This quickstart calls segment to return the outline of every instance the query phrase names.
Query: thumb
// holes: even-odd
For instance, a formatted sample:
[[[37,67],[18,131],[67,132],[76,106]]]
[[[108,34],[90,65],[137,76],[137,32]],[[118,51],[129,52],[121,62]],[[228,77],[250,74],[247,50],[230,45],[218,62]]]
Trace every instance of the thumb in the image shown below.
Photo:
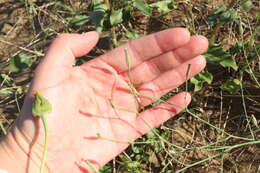
[[[78,57],[82,56],[86,54],[95,46],[97,42],[99,37],[97,32],[93,31],[82,34],[60,34],[53,42],[49,48],[45,57],[42,61],[40,65],[43,66],[48,66],[48,68],[53,67],[58,68],[63,66],[67,67],[75,65],[74,64],[75,58]]]

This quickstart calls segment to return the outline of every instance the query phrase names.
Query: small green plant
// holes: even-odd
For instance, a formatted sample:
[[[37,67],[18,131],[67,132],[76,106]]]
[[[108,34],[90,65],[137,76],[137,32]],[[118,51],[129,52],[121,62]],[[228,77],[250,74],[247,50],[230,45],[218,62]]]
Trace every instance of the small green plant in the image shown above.
[[[202,89],[203,85],[205,82],[209,84],[211,84],[213,80],[213,76],[210,72],[206,71],[200,73],[199,74],[192,78],[191,79],[191,83],[194,84],[194,91],[196,92]]]
[[[42,156],[40,169],[40,173],[43,173],[45,168],[45,163],[47,158],[48,144],[48,124],[46,115],[52,111],[52,107],[50,102],[45,98],[43,96],[40,92],[36,91],[34,95],[34,100],[32,108],[32,112],[33,116],[39,117],[42,121],[44,128],[44,136],[45,134],[44,141],[44,148]]]
[[[4,74],[4,73],[0,75],[0,80],[2,81],[0,87],[1,87],[0,90],[0,97],[1,95],[6,96],[10,96],[14,94],[15,95],[24,93],[23,92],[23,90],[21,86],[17,86],[15,83],[15,81],[8,75],[10,74]]]
[[[118,45],[116,37],[115,28],[113,27],[130,22],[132,18],[132,14],[136,9],[142,12],[143,15],[151,17],[153,9],[157,10],[159,13],[164,14],[170,12],[176,7],[172,5],[173,1],[171,0],[164,0],[157,2],[148,4],[145,0],[131,0],[121,1],[123,0],[117,1],[113,0],[109,1],[96,0],[92,0],[89,9],[91,10],[91,14],[89,16],[85,14],[78,14],[73,17],[67,19],[69,24],[76,26],[80,26],[84,25],[89,22],[95,25],[96,31],[101,32],[104,30],[111,30],[112,39],[114,46]],[[137,33],[131,29],[125,29],[126,37],[130,39],[134,39],[139,37]]]
[[[236,79],[232,79],[234,80],[230,80],[225,83],[221,86],[222,89],[229,92],[229,93],[234,94],[238,92],[241,88],[240,86],[242,85],[240,80]]]
[[[159,12],[163,14],[169,12],[175,8],[172,4],[173,0],[164,0],[157,2],[149,4],[144,0],[138,0],[132,1],[134,0],[118,1],[104,2],[100,0],[93,0],[91,4],[93,12],[90,18],[91,21],[96,25],[97,29],[97,31],[102,31],[104,27],[104,23],[110,24],[110,26],[112,26],[123,23],[124,22],[128,22],[131,18],[131,13],[136,9],[140,10],[144,15],[148,16],[152,16],[152,10],[155,9]]]
[[[252,1],[250,0],[245,0],[243,1],[242,1],[240,5],[241,5],[241,6],[244,11],[248,12],[252,9],[253,5]]]
[[[219,45],[214,45],[210,46],[205,56],[208,62],[211,63],[220,65],[224,67],[229,67],[235,70],[235,71],[238,70],[238,67],[236,62],[232,56],[229,52],[223,50],[223,48]]]
[[[110,165],[106,165],[98,171],[101,173],[111,173],[112,171],[112,167],[111,169]]]
[[[142,148],[139,146],[137,147],[131,149],[133,149],[133,153],[129,156],[125,154],[126,155],[120,155],[119,157],[121,161],[122,159],[122,163],[121,170],[122,170],[133,173],[147,173],[142,167],[142,162],[146,160],[143,160],[145,157],[148,161],[149,155],[144,152],[145,151],[140,149]],[[134,162],[132,159],[130,158],[134,158]],[[136,149],[138,150],[135,150]]]
[[[219,45],[214,44],[216,45],[211,45],[208,50],[206,54],[204,55],[207,60],[208,63],[219,65],[225,68],[230,68],[236,71],[238,70],[238,66],[235,60],[232,55],[232,54],[227,51],[223,51],[225,50]],[[213,81],[213,76],[210,72],[206,71],[200,73],[191,79],[191,83],[194,85],[194,90],[195,92],[201,90],[205,82],[209,84],[211,84]]]
[[[24,69],[31,67],[32,63],[33,65],[33,61],[32,57],[24,53],[19,53],[21,54],[16,55],[11,58],[9,69],[10,69],[10,72],[20,72]]]
[[[234,8],[230,8],[226,6],[218,6],[214,11],[213,15],[211,16],[209,16],[208,20],[211,27],[216,27],[218,25],[223,25],[227,24],[232,21],[239,22],[239,16],[237,12]]]

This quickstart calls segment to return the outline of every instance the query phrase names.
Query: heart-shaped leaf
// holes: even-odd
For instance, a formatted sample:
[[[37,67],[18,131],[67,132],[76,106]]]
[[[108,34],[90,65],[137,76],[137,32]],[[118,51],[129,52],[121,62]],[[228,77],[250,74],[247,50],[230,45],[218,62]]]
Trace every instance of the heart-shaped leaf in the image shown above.
[[[10,62],[9,69],[12,72],[19,72],[31,66],[33,63],[32,57],[24,53],[21,53],[17,55],[12,57]]]
[[[52,108],[52,106],[49,101],[45,98],[44,98],[42,94],[37,91],[34,95],[35,99],[33,103],[32,110],[32,114],[35,116],[41,116],[41,117],[45,115],[50,112],[51,112]]]
[[[164,0],[162,1],[156,2],[149,5],[149,6],[157,9],[158,11],[159,12],[163,14],[170,12],[173,8],[169,8],[170,4],[174,1],[170,0]]]
[[[253,5],[252,1],[250,0],[244,0],[243,2],[242,0],[241,6],[244,11],[248,12],[252,9]]]
[[[119,24],[123,22],[123,9],[121,9],[113,11],[111,15],[110,16],[110,23],[111,25],[115,25]]]
[[[136,39],[140,37],[139,34],[134,31],[130,30],[129,29],[126,33],[126,36],[127,38],[133,40],[131,39]]]
[[[199,74],[192,78],[191,79],[191,83],[194,84],[194,90],[195,92],[201,90],[203,86],[203,82],[204,84],[205,82],[209,84],[211,84],[213,80],[213,76],[210,72],[206,71],[200,73]]]
[[[107,13],[106,13],[109,8],[107,4],[103,3],[103,1],[99,0],[95,0],[93,3],[93,13],[90,18],[90,21],[94,24],[96,25],[96,31],[98,32],[102,32],[104,24],[105,17],[107,16]]]
[[[237,79],[232,79],[234,80],[230,80],[225,83],[221,86],[221,90],[222,89],[229,92],[229,93],[234,94],[238,92],[241,88],[241,82]]]
[[[225,51],[224,51],[222,47],[218,45],[213,45],[211,46],[210,46],[205,56],[208,62],[211,63],[218,64],[224,67],[230,67],[234,69],[235,71],[239,68],[238,67],[235,60],[232,58],[231,54]]]
[[[133,4],[133,6],[141,11],[144,15],[151,16],[152,15],[152,11],[148,4],[143,0],[135,0]]]

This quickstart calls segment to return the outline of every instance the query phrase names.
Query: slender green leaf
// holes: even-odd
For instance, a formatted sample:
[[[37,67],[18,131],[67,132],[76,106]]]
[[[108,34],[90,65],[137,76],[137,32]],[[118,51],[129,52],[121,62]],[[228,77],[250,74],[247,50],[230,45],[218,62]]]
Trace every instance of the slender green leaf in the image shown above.
[[[8,88],[4,89],[1,89],[0,91],[0,95],[8,95],[13,93],[14,92],[10,89],[6,89]]]
[[[130,71],[132,64],[132,60],[130,56],[129,57],[129,53],[127,49],[125,49],[125,55],[126,63],[128,67],[129,72]]]
[[[133,4],[133,6],[141,11],[144,15],[151,16],[152,14],[152,10],[149,6],[145,1],[146,0],[135,0]]]
[[[67,21],[72,25],[77,26],[81,26],[85,24],[89,21],[89,16],[81,14],[82,15],[77,15],[72,18],[71,18]]]
[[[0,120],[0,128],[5,136],[6,134],[7,136],[7,132],[4,126]]]
[[[252,71],[253,75],[254,75],[258,78],[260,78],[260,72],[256,71]],[[246,71],[246,72],[250,74],[251,74],[251,72],[249,68],[248,68],[244,70]]]
[[[259,128],[259,127],[258,123],[259,125],[258,121],[254,115],[252,113],[252,119],[251,119],[253,124],[258,128]],[[260,121],[259,120],[259,122],[260,122]]]

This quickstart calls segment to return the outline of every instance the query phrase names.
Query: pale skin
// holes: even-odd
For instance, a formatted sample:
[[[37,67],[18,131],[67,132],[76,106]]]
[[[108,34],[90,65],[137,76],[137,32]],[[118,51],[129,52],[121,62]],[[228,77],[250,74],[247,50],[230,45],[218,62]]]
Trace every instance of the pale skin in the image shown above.
[[[75,59],[88,53],[96,44],[99,38],[97,32],[90,32],[83,34],[61,34],[55,39],[37,68],[32,82],[19,117],[15,122],[9,133],[0,143],[0,169],[5,169],[11,173],[32,172],[38,172],[44,141],[44,134],[43,127],[39,118],[33,117],[31,111],[34,91],[39,91],[52,103],[52,112],[48,114],[49,134],[49,147],[46,164],[46,172],[59,172],[70,173],[93,172],[86,161],[96,168],[100,168],[122,152],[132,142],[142,135],[150,131],[152,127],[157,127],[185,108],[192,101],[189,93],[181,92],[167,101],[172,104],[162,103],[155,107],[137,114],[142,107],[153,102],[152,98],[158,98],[186,81],[187,77],[187,70],[190,63],[191,67],[188,75],[189,79],[204,69],[206,62],[202,54],[207,50],[208,42],[204,36],[191,36],[187,30],[182,28],[176,28],[163,31],[134,40],[115,49],[80,66],[73,66]],[[125,48],[129,51],[132,62],[130,73],[131,82],[138,92],[146,96],[138,97],[132,93],[129,84],[129,71],[125,58]]]

